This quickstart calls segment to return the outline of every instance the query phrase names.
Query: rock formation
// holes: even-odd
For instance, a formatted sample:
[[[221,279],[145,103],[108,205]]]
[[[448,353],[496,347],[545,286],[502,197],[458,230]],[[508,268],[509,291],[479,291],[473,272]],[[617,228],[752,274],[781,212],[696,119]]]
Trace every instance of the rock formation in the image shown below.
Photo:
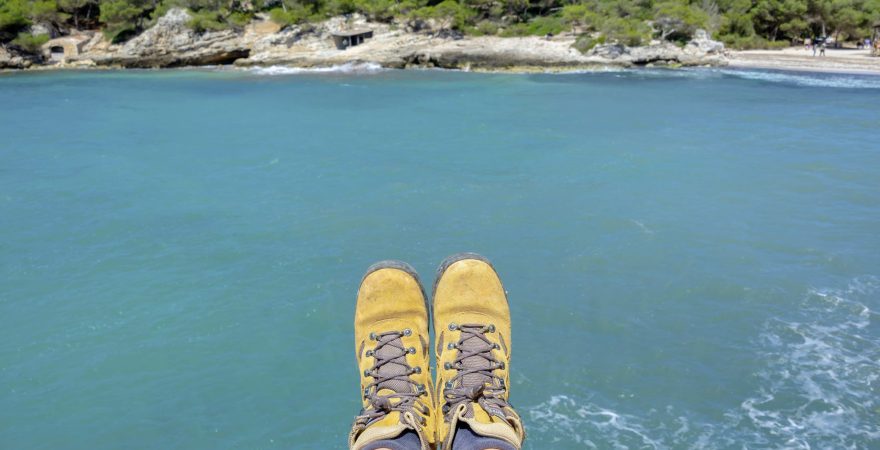
[[[710,39],[703,30],[696,33],[694,39],[682,48],[667,42],[656,42],[644,47],[628,47],[617,44],[599,45],[584,55],[573,47],[576,35],[567,34],[551,37],[529,37],[505,38],[492,36],[468,37],[446,33],[427,22],[415,25],[369,23],[363,16],[337,17],[320,23],[280,28],[263,17],[241,30],[229,30],[198,33],[189,27],[191,17],[184,9],[170,9],[153,27],[122,45],[108,43],[99,32],[85,43],[77,56],[67,56],[57,64],[62,67],[77,66],[100,66],[145,68],[232,64],[240,66],[258,66],[281,65],[304,67],[328,66],[349,63],[373,63],[392,68],[433,67],[473,70],[555,70],[601,66],[663,66],[725,65],[724,45]],[[336,49],[330,33],[351,28],[370,28],[375,34],[361,45],[343,50]],[[0,67],[22,67],[27,63],[6,53],[0,53]]]
[[[230,30],[214,32],[197,33],[189,27],[190,15],[183,9],[175,8],[170,10],[152,27],[118,48],[111,47],[105,50],[106,54],[89,58],[88,52],[85,56],[101,66],[118,66],[136,68],[169,67],[228,64],[240,58],[246,58],[249,54],[249,49],[243,41],[240,33]]]

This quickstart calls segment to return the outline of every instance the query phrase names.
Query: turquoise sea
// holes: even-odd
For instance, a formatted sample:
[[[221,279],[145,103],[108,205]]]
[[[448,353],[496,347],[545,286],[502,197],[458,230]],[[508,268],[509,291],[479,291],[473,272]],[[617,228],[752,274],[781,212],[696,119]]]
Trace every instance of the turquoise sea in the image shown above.
[[[362,273],[371,262],[392,257],[413,263],[429,287],[440,259],[459,251],[480,251],[494,261],[509,291],[513,320],[512,401],[527,422],[527,449],[810,449],[880,449],[880,77],[730,70],[632,71],[532,75],[380,70],[364,65],[324,71],[298,71],[278,68],[0,74],[0,449],[342,449],[360,400],[352,331],[355,294]]]

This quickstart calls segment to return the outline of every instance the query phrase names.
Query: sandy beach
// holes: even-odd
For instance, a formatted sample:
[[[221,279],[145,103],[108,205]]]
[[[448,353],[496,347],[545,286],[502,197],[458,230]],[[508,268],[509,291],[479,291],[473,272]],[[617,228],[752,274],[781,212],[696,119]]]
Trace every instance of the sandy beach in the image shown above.
[[[880,75],[880,57],[871,57],[869,49],[860,50],[856,49],[827,49],[825,57],[817,56],[812,56],[812,51],[801,47],[794,47],[780,50],[729,51],[729,63],[730,67],[822,72],[872,74]]]

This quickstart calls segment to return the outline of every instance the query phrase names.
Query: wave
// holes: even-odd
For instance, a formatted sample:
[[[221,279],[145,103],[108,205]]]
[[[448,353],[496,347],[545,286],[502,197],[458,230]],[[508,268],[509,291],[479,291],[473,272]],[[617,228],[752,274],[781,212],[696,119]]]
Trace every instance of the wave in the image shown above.
[[[852,280],[844,289],[812,289],[807,292],[799,309],[788,317],[768,320],[754,343],[761,368],[756,375],[759,385],[754,393],[724,412],[722,421],[714,422],[694,420],[691,414],[677,414],[670,405],[663,411],[653,409],[639,415],[624,413],[599,404],[556,394],[546,401],[527,409],[527,427],[546,436],[545,441],[557,448],[693,448],[702,449],[725,448],[865,448],[880,444],[880,396],[880,335],[877,331],[877,313],[865,304],[874,302],[880,289],[880,277],[862,277]]]
[[[615,67],[565,71],[555,72],[560,75],[600,75],[608,73],[612,73],[621,78],[650,79],[660,79],[681,78],[699,80],[711,80],[723,77],[732,77],[747,80],[770,83],[786,84],[795,86],[810,87],[861,89],[880,89],[880,76],[874,75],[842,74],[811,72],[800,72],[776,70],[750,69],[687,68],[680,69],[658,68],[642,68],[634,69]]]
[[[663,448],[662,444],[648,435],[655,434],[641,423],[641,418],[616,412],[592,403],[583,404],[565,395],[555,395],[545,402],[528,409],[527,413],[530,420],[526,425],[528,429],[553,436],[546,442],[560,444],[564,442],[576,444],[580,447],[597,448],[606,448],[610,442],[616,448]]]
[[[880,76],[845,74],[813,73],[789,72],[780,71],[760,70],[716,69],[721,74],[745,79],[765,82],[790,84],[807,87],[818,87],[864,89],[880,89]]]
[[[256,67],[245,69],[249,73],[266,76],[292,75],[297,74],[324,73],[356,74],[375,73],[387,70],[380,65],[375,63],[356,63],[352,62],[334,66],[306,68],[282,66],[278,66]]]
[[[859,442],[879,440],[880,398],[876,393],[880,385],[880,337],[868,331],[874,312],[862,302],[880,290],[880,280],[874,277],[854,279],[845,289],[812,289],[804,300],[798,317],[768,321],[760,338],[763,358],[768,366],[757,374],[762,384],[757,394],[743,401],[739,410],[730,414],[742,428],[754,430],[760,435],[773,435],[792,448],[860,448]]]

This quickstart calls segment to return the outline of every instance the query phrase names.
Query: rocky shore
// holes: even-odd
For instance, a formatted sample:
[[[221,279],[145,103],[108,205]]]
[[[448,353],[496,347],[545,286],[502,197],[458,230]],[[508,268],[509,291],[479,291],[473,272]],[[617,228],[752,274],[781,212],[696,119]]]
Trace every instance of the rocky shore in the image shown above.
[[[98,32],[83,32],[54,39],[44,45],[42,58],[29,58],[0,47],[0,69],[75,68],[160,68],[207,65],[324,67],[348,63],[373,63],[389,68],[441,68],[471,70],[563,70],[584,68],[654,66],[725,66],[729,60],[723,46],[699,31],[692,41],[682,47],[666,42],[655,42],[647,46],[632,48],[620,45],[599,45],[584,53],[574,48],[576,36],[565,34],[556,36],[507,38],[491,36],[467,37],[433,27],[430,22],[417,25],[372,23],[359,16],[334,18],[321,23],[282,28],[265,18],[253,22],[240,31],[195,32],[188,25],[191,17],[184,9],[172,9],[151,28],[123,44],[111,44]],[[374,34],[360,45],[341,50],[334,45],[332,33],[352,29],[370,29]]]

